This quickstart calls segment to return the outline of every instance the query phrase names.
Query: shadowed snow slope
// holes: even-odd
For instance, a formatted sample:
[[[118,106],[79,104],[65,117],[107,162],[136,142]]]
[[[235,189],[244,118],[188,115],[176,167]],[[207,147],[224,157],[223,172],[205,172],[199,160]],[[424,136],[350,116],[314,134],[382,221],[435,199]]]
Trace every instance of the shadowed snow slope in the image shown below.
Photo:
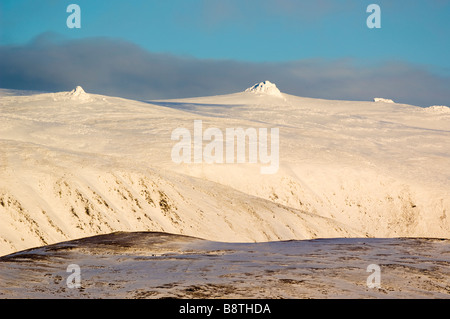
[[[324,239],[259,243],[223,243],[164,233],[140,232],[136,233],[116,233],[85,238],[20,252],[0,258],[0,297],[19,298],[224,298],[449,298],[450,264],[449,256],[450,240],[424,239]],[[371,288],[367,287],[367,266],[377,264],[381,270],[379,287]],[[79,265],[81,279],[79,288],[68,289],[67,282],[72,272],[67,272],[68,265]]]
[[[280,93],[281,97],[247,92],[218,96],[160,101],[136,101],[85,93],[80,88],[71,94],[83,98],[67,98],[69,92],[23,95],[8,91],[0,99],[0,255],[16,251],[76,238],[119,231],[160,231],[201,237],[209,240],[245,242],[332,237],[450,237],[450,118],[447,113],[425,112],[421,108],[402,104],[327,100],[303,98]],[[171,149],[178,142],[171,139],[171,132],[177,128],[186,128],[192,133],[195,120],[202,120],[203,129],[217,128],[224,132],[228,128],[279,128],[280,136],[279,171],[272,175],[260,175],[260,167],[267,164],[175,164],[171,158]]]

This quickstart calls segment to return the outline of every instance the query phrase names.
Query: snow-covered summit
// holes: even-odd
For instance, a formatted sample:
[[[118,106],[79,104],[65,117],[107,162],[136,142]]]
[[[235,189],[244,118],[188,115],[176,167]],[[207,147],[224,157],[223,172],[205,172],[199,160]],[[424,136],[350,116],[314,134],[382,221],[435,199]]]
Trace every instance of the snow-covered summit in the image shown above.
[[[77,96],[84,94],[86,94],[86,93],[82,87],[80,86],[78,86],[70,92],[72,95]]]
[[[273,96],[277,96],[282,97],[281,93],[275,84],[270,82],[271,81],[262,81],[264,82],[257,83],[251,87],[246,89],[245,92],[250,92],[260,94],[265,94]]]
[[[90,100],[90,98],[89,94],[87,94],[81,86],[78,86],[67,94],[72,100],[78,100],[83,101]]]

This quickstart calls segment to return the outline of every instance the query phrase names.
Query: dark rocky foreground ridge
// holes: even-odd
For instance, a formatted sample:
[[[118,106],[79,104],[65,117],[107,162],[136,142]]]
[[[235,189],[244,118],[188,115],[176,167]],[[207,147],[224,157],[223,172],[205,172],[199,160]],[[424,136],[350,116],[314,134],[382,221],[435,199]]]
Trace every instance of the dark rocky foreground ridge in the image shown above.
[[[450,240],[418,238],[371,239],[367,238],[347,238],[257,243],[231,243],[213,242],[191,237],[158,232],[117,232],[109,234],[84,238],[27,250],[0,257],[0,298],[450,298]],[[368,266],[373,264],[380,266],[380,288],[369,288],[366,281],[372,273],[367,271]],[[69,288],[70,284],[75,282],[69,265],[78,265],[80,272],[80,288]]]

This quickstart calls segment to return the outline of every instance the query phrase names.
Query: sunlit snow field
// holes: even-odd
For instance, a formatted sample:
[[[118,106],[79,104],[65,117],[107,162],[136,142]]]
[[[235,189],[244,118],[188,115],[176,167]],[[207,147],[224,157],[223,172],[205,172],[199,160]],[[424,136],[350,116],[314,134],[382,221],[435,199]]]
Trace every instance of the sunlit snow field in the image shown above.
[[[358,296],[363,297],[448,296],[450,219],[450,111],[445,105],[424,108],[387,101],[340,101],[303,98],[263,89],[219,96],[171,100],[139,101],[87,93],[80,88],[71,92],[43,93],[0,90],[0,252],[0,276],[5,284],[0,289],[2,296],[33,296],[140,297],[190,296],[239,297],[319,297]],[[279,128],[279,168],[275,174],[261,174],[261,167],[268,164],[175,163],[170,156],[175,142],[170,136],[177,127],[192,131],[197,120],[202,120],[203,129],[217,128],[225,132],[227,128]],[[131,248],[119,244],[127,239],[114,237],[118,244],[103,245],[87,239],[74,249],[64,247],[55,251],[49,244],[117,232],[160,232],[191,236],[204,240],[181,237],[142,235],[132,235]],[[83,290],[68,290],[64,283],[66,263],[78,261],[83,270]],[[366,287],[366,267],[372,263],[382,265],[382,288],[373,290]],[[5,255],[40,246],[28,257]],[[145,249],[139,245],[149,240]]]

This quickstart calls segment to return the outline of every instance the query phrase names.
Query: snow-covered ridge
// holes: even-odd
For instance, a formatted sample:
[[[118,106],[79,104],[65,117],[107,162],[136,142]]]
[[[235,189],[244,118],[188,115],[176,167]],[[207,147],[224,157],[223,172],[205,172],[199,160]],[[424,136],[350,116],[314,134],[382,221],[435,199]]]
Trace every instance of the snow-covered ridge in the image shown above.
[[[281,97],[282,95],[280,91],[275,84],[270,82],[271,81],[262,81],[264,82],[257,83],[251,87],[246,89],[245,92],[249,92],[259,94],[266,94],[268,95]]]
[[[441,105],[432,105],[434,106],[430,106],[424,109],[426,112],[435,113],[439,113],[450,114],[450,107],[445,106]]]

